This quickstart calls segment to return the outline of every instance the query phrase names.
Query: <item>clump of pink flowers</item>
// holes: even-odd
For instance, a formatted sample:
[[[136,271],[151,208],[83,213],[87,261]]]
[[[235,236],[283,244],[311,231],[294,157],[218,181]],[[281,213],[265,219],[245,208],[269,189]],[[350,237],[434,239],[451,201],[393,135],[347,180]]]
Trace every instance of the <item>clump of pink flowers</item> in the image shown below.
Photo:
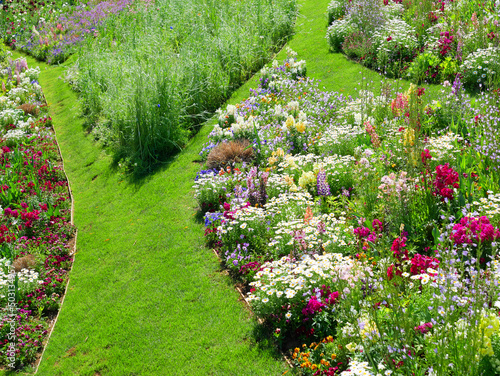
[[[419,332],[423,334],[425,334],[429,332],[433,327],[433,324],[430,322],[428,322],[421,325],[415,327],[414,329]]]
[[[408,98],[407,96],[401,93],[399,93],[396,98],[391,103],[391,109],[393,113],[394,116],[399,116],[406,111],[407,108],[409,103]]]
[[[306,306],[302,310],[302,314],[306,317],[304,321],[307,321],[309,317],[313,316],[317,313],[321,312],[323,308],[333,305],[338,299],[339,295],[338,291],[332,292],[329,286],[322,285],[321,289],[316,289],[317,294],[312,296],[308,301]]]
[[[434,179],[433,184],[435,188],[433,194],[441,197],[442,201],[449,200],[453,200],[453,188],[459,188],[459,177],[458,173],[447,163],[446,164],[437,166],[436,169],[436,174]]]
[[[492,226],[488,218],[483,216],[477,218],[465,217],[460,220],[460,222],[454,225],[452,233],[450,237],[456,245],[469,244],[475,243],[476,244],[495,241],[500,239],[500,230]]]
[[[412,275],[429,274],[427,270],[430,268],[437,269],[439,262],[437,259],[426,255],[416,254],[411,260],[411,265],[410,272]]]
[[[391,195],[395,194],[398,198],[402,194],[400,193],[408,191],[408,187],[407,182],[408,180],[406,171],[400,171],[399,177],[394,173],[381,177],[382,184],[378,187],[385,195]]]
[[[367,227],[363,227],[363,226],[355,228],[353,232],[357,236],[359,243],[362,247],[363,251],[367,251],[369,249],[368,242],[374,243],[382,236],[382,232],[383,228],[381,221],[377,219],[373,219],[372,225],[373,231],[372,231]]]
[[[364,122],[364,123],[366,131],[370,136],[371,137],[371,141],[374,147],[377,148],[381,146],[381,143],[378,135],[373,125],[371,125],[369,121]]]

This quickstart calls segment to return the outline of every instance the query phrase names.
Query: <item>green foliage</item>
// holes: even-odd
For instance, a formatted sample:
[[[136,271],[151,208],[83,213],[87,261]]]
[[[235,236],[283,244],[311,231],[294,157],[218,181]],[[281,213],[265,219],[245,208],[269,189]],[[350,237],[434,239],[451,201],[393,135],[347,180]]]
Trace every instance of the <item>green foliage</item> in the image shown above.
[[[415,82],[420,84],[421,82],[437,83],[440,81],[441,77],[439,73],[440,64],[440,60],[438,56],[432,53],[427,52],[417,56],[417,57],[411,64],[408,70],[408,76]]]
[[[125,158],[140,170],[146,170],[157,163],[163,161],[186,145],[188,138],[228,97],[233,90],[239,86],[254,72],[261,67],[270,56],[290,35],[296,12],[295,0],[281,0],[277,2],[254,0],[243,3],[236,1],[194,1],[161,0],[152,7],[141,9],[136,13],[124,12],[109,19],[105,26],[100,27],[98,39],[88,39],[79,56],[79,87],[84,111],[92,127],[100,117],[106,120],[101,122],[111,129],[117,158]]]

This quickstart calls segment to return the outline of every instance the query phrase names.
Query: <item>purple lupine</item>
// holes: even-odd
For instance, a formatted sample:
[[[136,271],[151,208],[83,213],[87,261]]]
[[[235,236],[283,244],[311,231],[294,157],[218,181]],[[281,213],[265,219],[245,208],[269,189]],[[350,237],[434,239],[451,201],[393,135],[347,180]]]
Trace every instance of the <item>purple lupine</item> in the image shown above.
[[[319,196],[330,196],[331,194],[330,188],[327,182],[326,177],[326,173],[323,169],[318,172],[317,179],[317,192]]]

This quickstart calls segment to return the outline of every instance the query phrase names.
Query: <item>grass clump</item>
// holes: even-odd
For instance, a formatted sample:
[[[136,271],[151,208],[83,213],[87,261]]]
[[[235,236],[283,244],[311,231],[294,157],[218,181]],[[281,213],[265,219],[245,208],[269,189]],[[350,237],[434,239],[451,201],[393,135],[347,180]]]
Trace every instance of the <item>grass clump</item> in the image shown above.
[[[221,143],[212,149],[208,155],[207,160],[207,166],[210,170],[214,168],[219,169],[233,163],[250,162],[253,157],[253,150],[248,140],[235,140],[233,141],[225,142]]]
[[[176,152],[185,145],[189,136],[230,94],[267,61],[270,54],[291,35],[297,7],[295,0],[282,0],[275,2],[253,0],[243,3],[236,1],[215,2],[162,0],[146,7],[138,2],[133,10],[110,18],[105,26],[99,27],[99,37],[88,41],[80,53],[78,61],[78,81],[83,109],[89,120],[88,126],[100,125],[112,130],[108,135],[116,148],[116,158],[125,160],[141,169],[146,169]]]

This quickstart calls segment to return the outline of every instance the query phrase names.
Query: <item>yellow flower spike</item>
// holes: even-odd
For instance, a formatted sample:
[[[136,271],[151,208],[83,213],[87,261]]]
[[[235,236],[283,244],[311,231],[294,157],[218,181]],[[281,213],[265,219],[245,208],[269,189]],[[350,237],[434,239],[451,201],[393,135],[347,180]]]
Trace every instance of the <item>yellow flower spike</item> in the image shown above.
[[[306,128],[306,127],[305,123],[301,122],[300,122],[296,124],[296,128],[298,132],[303,133],[305,132]]]

